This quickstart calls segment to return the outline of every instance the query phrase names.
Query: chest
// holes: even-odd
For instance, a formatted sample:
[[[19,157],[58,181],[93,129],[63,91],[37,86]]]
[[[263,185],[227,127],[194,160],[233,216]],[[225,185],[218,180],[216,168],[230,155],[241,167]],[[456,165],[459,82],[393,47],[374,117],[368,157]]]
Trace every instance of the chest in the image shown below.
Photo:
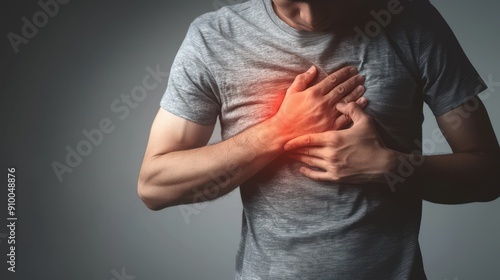
[[[238,47],[230,50],[232,59],[224,65],[221,96],[221,113],[220,117],[224,138],[229,137],[270,117],[276,113],[287,89],[297,75],[305,71],[312,65],[316,66],[319,72],[313,84],[323,79],[329,74],[343,66],[350,65],[356,66],[361,74],[365,76],[366,80],[365,85],[366,91],[364,95],[370,102],[366,110],[379,124],[381,128],[390,136],[398,138],[402,131],[408,132],[421,122],[422,103],[417,83],[407,59],[398,52],[382,37],[362,46],[357,46],[349,39],[338,42],[333,40],[315,44],[299,49],[288,48],[284,46],[274,46],[270,43],[265,43],[261,45],[254,45],[248,48]]]

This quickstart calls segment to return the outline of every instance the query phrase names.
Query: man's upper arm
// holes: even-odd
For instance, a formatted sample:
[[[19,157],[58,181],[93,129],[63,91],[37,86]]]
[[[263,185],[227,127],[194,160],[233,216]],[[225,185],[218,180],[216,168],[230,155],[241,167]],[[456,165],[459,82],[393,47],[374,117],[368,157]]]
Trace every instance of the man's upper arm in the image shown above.
[[[480,99],[476,96],[460,106],[453,109],[436,118],[441,129],[454,153],[461,155],[454,158],[445,156],[437,157],[435,161],[431,161],[428,169],[431,173],[430,177],[435,177],[443,179],[436,185],[431,185],[424,190],[423,196],[425,200],[437,203],[452,204],[474,202],[485,202],[494,200],[500,196],[500,190],[498,186],[500,162],[500,148],[486,111]],[[435,164],[442,164],[438,169]]]
[[[144,158],[145,160],[152,157],[169,153],[169,152],[190,149],[205,146],[210,138],[214,128],[214,125],[201,125],[179,117],[161,108],[160,108],[153,122]]]
[[[438,124],[454,153],[455,152],[480,152],[498,154],[499,145],[486,110],[483,104],[479,98],[475,96],[467,102],[456,108],[451,110],[436,118]]]

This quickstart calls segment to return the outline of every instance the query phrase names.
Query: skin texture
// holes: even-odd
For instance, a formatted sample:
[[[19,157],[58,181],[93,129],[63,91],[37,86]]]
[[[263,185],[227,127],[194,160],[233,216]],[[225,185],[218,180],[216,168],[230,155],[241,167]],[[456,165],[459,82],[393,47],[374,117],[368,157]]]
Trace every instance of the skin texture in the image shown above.
[[[461,106],[452,110],[437,118],[437,122],[453,151],[451,155],[426,156],[410,166],[413,170],[410,175],[401,174],[401,161],[411,162],[413,156],[388,149],[382,141],[376,130],[372,119],[354,104],[344,105],[338,104],[337,109],[353,120],[353,126],[346,130],[304,135],[287,143],[284,150],[295,150],[291,158],[323,170],[319,171],[304,166],[300,171],[303,175],[313,180],[357,184],[374,182],[387,183],[393,188],[404,182],[409,182],[424,199],[433,202],[451,204],[494,200],[500,196],[499,174],[500,166],[500,148],[484,106],[478,98],[473,98],[471,102],[478,105],[475,110],[465,112],[467,107]],[[336,22],[343,20],[341,13],[346,14],[357,5],[359,1],[329,1],[323,0],[305,1],[273,0],[273,6],[277,15],[289,25],[299,30],[312,31],[322,31],[332,28]],[[387,176],[387,174],[394,174],[397,179]]]
[[[378,134],[372,118],[368,115],[360,108],[352,103],[346,104],[338,104],[337,109],[353,120],[353,125],[348,129],[337,131],[332,130],[322,133],[304,135],[294,139],[285,144],[284,150],[296,150],[290,156],[290,158],[300,161],[310,166],[317,167],[325,171],[319,171],[306,167],[301,167],[300,172],[305,176],[318,181],[332,181],[340,183],[346,183],[357,184],[375,182],[384,182],[383,171],[392,169],[391,152],[384,144]]]
[[[321,82],[308,88],[308,84],[313,80],[318,70],[312,66],[308,71],[297,76],[287,91],[281,106],[275,116],[228,139],[213,145],[206,146],[213,130],[213,126],[204,126],[186,120],[160,109],[153,123],[147,147],[139,175],[138,186],[138,194],[149,209],[156,210],[180,204],[195,203],[219,197],[231,191],[284,152],[283,146],[287,141],[307,133],[317,133],[347,126],[350,120],[338,114],[338,119],[325,118],[326,115],[336,111],[335,104],[355,101],[361,106],[366,106],[366,99],[360,97],[365,89],[361,86],[364,82],[354,67],[345,67],[328,76]],[[214,178],[226,176],[224,183],[213,184]],[[193,166],[193,162],[201,163]]]
[[[421,194],[423,199],[437,203],[452,204],[493,200],[499,197],[498,174],[500,167],[500,155],[498,143],[484,106],[478,97],[470,101],[477,104],[477,109],[468,112],[466,119],[461,112],[467,108],[463,105],[452,110],[437,118],[437,122],[453,151],[453,154],[443,155],[423,156],[417,164],[413,164],[415,171],[409,176],[402,178],[401,182],[407,181],[418,187],[417,191]],[[355,184],[375,182],[388,183],[386,175],[389,171],[395,174],[401,173],[398,169],[403,159],[409,163],[411,155],[388,149],[383,143],[377,132],[372,118],[354,103],[337,105],[337,109],[351,118],[354,124],[350,127],[344,130],[304,135],[294,139],[285,144],[285,150],[296,150],[291,157],[308,165],[321,168],[323,172],[306,167],[299,169],[303,175],[313,180]]]
[[[148,208],[156,210],[175,205],[199,202],[219,197],[231,191],[260,170],[285,151],[294,151],[292,158],[311,166],[318,167],[320,171],[305,167],[300,170],[303,175],[313,180],[357,184],[375,182],[385,183],[393,182],[396,189],[403,182],[424,199],[439,203],[462,203],[494,200],[500,196],[500,149],[483,104],[476,98],[472,99],[478,104],[475,110],[463,114],[464,106],[457,107],[436,119],[453,151],[450,155],[425,156],[413,165],[411,174],[401,174],[401,161],[412,161],[412,155],[401,153],[387,148],[376,131],[373,119],[362,110],[368,104],[361,96],[365,88],[359,87],[365,79],[356,80],[355,75],[348,67],[337,71],[315,86],[307,87],[318,71],[313,67],[308,72],[298,75],[288,90],[278,112],[267,120],[229,139],[206,147],[214,126],[204,126],[180,118],[160,109],[153,123],[138,181],[138,193]],[[332,27],[336,21],[341,20],[340,11],[344,4],[322,0],[306,2],[274,0],[274,10],[280,18],[294,28],[309,31],[322,31]],[[214,178],[225,175],[225,181],[214,184]],[[353,125],[347,129],[339,130],[347,125],[352,119]],[[388,179],[387,174],[394,174],[398,179]],[[325,117],[333,112],[337,118]],[[334,16],[324,18],[329,13]]]

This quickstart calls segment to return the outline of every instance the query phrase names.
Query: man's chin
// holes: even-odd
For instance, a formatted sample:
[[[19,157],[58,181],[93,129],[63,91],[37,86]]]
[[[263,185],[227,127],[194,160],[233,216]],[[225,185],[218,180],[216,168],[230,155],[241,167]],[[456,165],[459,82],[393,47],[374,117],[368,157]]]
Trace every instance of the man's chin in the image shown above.
[[[332,23],[324,23],[317,25],[313,26],[301,24],[298,24],[299,28],[303,31],[314,32],[325,32],[330,30],[332,26]]]

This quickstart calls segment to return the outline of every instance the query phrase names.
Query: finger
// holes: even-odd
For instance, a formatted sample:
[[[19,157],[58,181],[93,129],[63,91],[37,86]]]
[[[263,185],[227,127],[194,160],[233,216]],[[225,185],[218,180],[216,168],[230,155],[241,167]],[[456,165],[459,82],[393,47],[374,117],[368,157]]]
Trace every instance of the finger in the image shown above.
[[[321,158],[323,158],[324,154],[325,154],[324,147],[316,146],[311,146],[313,147],[306,146],[308,147],[303,147],[295,149],[294,149],[292,154],[290,155],[296,155],[300,154],[301,155],[306,155]]]
[[[347,128],[352,122],[351,118],[348,115],[340,113],[341,112],[337,112],[335,113],[340,115],[336,117],[334,124],[334,129],[337,130]],[[368,104],[368,100],[364,97],[362,97],[355,101],[363,110],[367,107]]]
[[[337,92],[338,94],[336,97],[332,98],[331,102],[335,105],[338,103],[345,103],[356,102],[363,95],[365,91],[365,87],[359,83],[359,86],[355,80],[357,76],[350,78],[352,84],[348,85],[348,87],[346,90],[347,93],[343,98],[341,92]],[[343,119],[342,116],[346,117],[344,115],[336,110],[335,110],[332,116],[332,118],[336,120],[336,122],[339,118]],[[364,81],[364,77],[360,76],[358,76],[363,78],[358,82]],[[338,126],[334,126],[334,129],[338,129],[340,127]],[[347,117],[346,119],[350,121],[351,120]],[[336,100],[339,98],[340,96],[340,100]],[[340,121],[338,122],[342,121],[344,120],[338,120]]]
[[[337,110],[342,113],[348,117],[355,123],[367,117],[367,115],[364,111],[361,106],[354,102],[348,103],[350,104],[338,103],[336,106]]]
[[[357,69],[353,66],[344,67],[329,75],[324,79],[316,85],[310,88],[315,92],[320,95],[324,95],[330,92],[334,88],[341,83],[345,81],[358,73]]]
[[[317,181],[331,181],[331,180],[327,172],[326,171],[322,171],[314,170],[310,168],[306,167],[301,167],[299,170],[299,172],[308,178]]]
[[[287,93],[291,93],[304,91],[307,87],[309,83],[313,80],[316,75],[317,71],[316,67],[313,64],[307,71],[296,76],[293,82],[289,88],[288,87]]]
[[[344,97],[340,96],[340,99],[337,100],[336,101],[334,97],[331,102],[333,103],[331,104],[338,103],[346,103],[354,102],[360,98],[365,92],[365,88],[362,84],[362,83],[358,84],[358,83],[354,81],[350,81],[354,84],[347,85],[344,87],[345,91]],[[356,76],[352,78],[349,80],[354,80],[358,77],[362,77],[363,76]],[[340,91],[337,91],[338,94],[340,94]],[[334,94],[335,97],[335,91],[333,94]]]
[[[307,146],[320,146],[325,144],[325,138],[323,133],[318,133],[316,134],[309,134],[301,136],[300,136],[289,141],[284,145],[284,150],[288,151],[291,150],[302,147]]]
[[[312,167],[316,167],[324,169],[325,163],[323,159],[316,157],[298,154],[291,154],[290,153],[289,158],[296,160],[305,164]]]
[[[363,110],[366,109],[366,108],[368,104],[368,99],[364,97],[361,97],[359,98],[354,102],[359,105]]]
[[[356,96],[361,96],[361,94],[364,90],[363,84],[365,80],[363,76],[359,75],[356,75],[341,83],[324,96],[330,97],[329,101],[333,104],[338,102],[352,92],[355,91]],[[353,100],[350,101],[355,101],[357,98]]]

